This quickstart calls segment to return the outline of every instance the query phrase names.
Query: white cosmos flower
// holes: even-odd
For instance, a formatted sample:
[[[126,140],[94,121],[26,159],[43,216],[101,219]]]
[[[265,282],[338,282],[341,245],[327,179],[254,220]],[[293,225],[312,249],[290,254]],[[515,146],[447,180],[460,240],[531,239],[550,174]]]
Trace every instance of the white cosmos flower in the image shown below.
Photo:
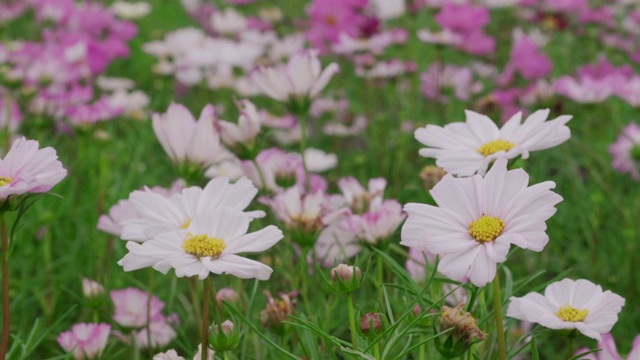
[[[168,197],[156,193],[149,189],[142,191],[134,191],[129,198],[130,206],[138,213],[136,217],[120,222],[122,229],[122,239],[142,242],[146,241],[160,233],[188,227],[190,221],[199,215],[218,209],[225,209],[242,211],[251,203],[258,190],[249,179],[243,178],[234,183],[230,183],[228,178],[220,177],[211,180],[203,189],[196,186],[187,188],[178,193]],[[265,216],[264,211],[251,211],[244,213],[251,219]]]
[[[403,208],[409,216],[402,229],[401,244],[410,247],[441,255],[438,271],[454,280],[463,281],[468,277],[475,286],[483,286],[495,278],[497,264],[505,261],[511,244],[538,252],[542,250],[549,240],[545,223],[556,211],[555,205],[563,198],[549,189],[555,188],[555,183],[549,181],[528,187],[529,175],[522,169],[507,171],[507,160],[499,158],[485,177],[478,175],[468,178],[455,178],[448,173],[430,192],[438,206],[410,203]]]
[[[259,68],[252,74],[251,79],[265,94],[274,99],[280,101],[287,101],[291,98],[314,98],[326,86],[333,75],[339,71],[339,67],[337,63],[332,63],[322,70],[320,61],[315,50],[307,50],[298,52],[291,57],[285,66],[275,67],[263,67]]]
[[[173,268],[178,277],[197,276],[204,280],[210,273],[219,274],[228,274],[245,279],[268,280],[273,270],[269,267],[259,262],[236,255],[240,253],[253,253],[265,251],[283,238],[282,231],[272,225],[252,233],[247,233],[251,219],[241,211],[227,208],[213,211],[196,217],[187,228],[159,234],[144,243],[127,242],[129,252],[119,263],[127,271],[150,267],[165,274]]]
[[[187,163],[204,167],[208,167],[219,161],[220,153],[222,152],[218,133],[214,130],[215,111],[212,105],[207,105],[202,112],[197,122],[188,109],[180,104],[172,103],[165,114],[154,114],[152,118],[153,129],[164,150],[174,163],[180,164]]]
[[[603,291],[601,287],[587,280],[582,279],[578,280],[564,279],[549,285],[545,290],[544,296],[538,293],[530,293],[520,298],[511,296],[507,316],[526,321],[534,322],[551,329],[576,329],[586,336],[601,341],[602,335],[609,332],[618,320],[618,314],[625,303],[625,299],[620,296],[609,291]]]
[[[420,150],[419,154],[425,157],[436,158],[436,164],[447,172],[460,176],[470,176],[477,173],[483,175],[491,162],[498,158],[510,159],[520,156],[525,159],[529,157],[529,152],[550,148],[560,144],[569,139],[571,130],[565,125],[573,116],[564,115],[550,121],[546,121],[549,114],[549,109],[535,111],[522,123],[522,113],[515,114],[500,128],[487,116],[466,110],[466,123],[454,123],[443,126],[428,125],[415,131],[415,138],[420,142],[429,147]]]

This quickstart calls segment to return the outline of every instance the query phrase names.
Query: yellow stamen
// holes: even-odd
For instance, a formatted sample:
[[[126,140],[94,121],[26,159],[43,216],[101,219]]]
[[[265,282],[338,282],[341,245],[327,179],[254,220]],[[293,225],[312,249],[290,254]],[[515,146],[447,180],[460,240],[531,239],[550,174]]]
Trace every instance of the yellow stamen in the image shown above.
[[[587,309],[580,310],[569,305],[563,306],[556,312],[556,316],[563,321],[568,322],[581,322],[585,319],[589,312]]]
[[[475,240],[482,243],[494,241],[502,232],[505,226],[505,224],[500,218],[483,215],[483,216],[469,224],[468,234]]]
[[[493,141],[484,144],[476,150],[485,157],[500,151],[508,151],[513,148],[515,144],[509,141],[505,141],[500,139]]]
[[[184,242],[182,246],[186,253],[193,255],[199,258],[202,257],[208,257],[217,258],[223,251],[226,247],[225,241],[219,238],[211,237],[205,234],[197,235],[189,234],[187,239]]]
[[[190,225],[192,220],[190,219],[186,220],[180,227],[180,229],[187,229]]]
[[[1,176],[0,177],[0,187],[10,184],[13,181],[12,178]]]

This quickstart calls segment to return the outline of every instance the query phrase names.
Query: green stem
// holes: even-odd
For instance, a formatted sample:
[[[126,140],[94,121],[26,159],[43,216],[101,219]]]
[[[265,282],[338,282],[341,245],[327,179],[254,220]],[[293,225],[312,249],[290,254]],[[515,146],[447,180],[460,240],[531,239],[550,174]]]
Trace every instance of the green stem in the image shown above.
[[[302,115],[298,116],[299,121],[301,134],[300,143],[300,151],[302,159],[303,166],[305,174],[305,181],[306,191],[310,191],[311,187],[310,186],[310,178],[305,157],[306,143],[306,118]]]
[[[0,343],[0,360],[4,360],[8,349],[10,329],[10,314],[9,291],[9,266],[8,262],[9,254],[9,238],[8,238],[4,214],[0,214],[0,234],[1,238],[2,262],[2,312],[3,316],[2,325],[2,335]]]
[[[377,360],[382,360],[381,355],[381,341],[378,341],[375,347],[374,348],[374,355]]]
[[[574,345],[573,337],[570,336],[568,340],[569,340],[568,351],[568,358],[570,359],[574,357],[575,356]]]
[[[306,313],[311,315],[310,307],[308,303],[308,289],[309,271],[307,261],[309,250],[308,246],[301,246],[301,256],[299,264],[300,268],[299,272],[300,276],[300,284],[302,301],[305,308]]]
[[[260,180],[262,185],[261,186],[262,189],[266,192],[268,191],[266,181],[265,183],[265,178],[261,168],[257,162],[256,158],[254,157],[252,160],[253,163],[256,168]]]
[[[356,351],[358,347],[357,344],[357,337],[355,321],[355,316],[353,304],[352,292],[348,292],[347,297],[350,326],[350,330],[352,341],[352,348]]]
[[[378,292],[379,298],[381,305],[384,304],[384,299],[383,278],[383,261],[381,253],[377,253],[377,272]]]
[[[208,335],[209,327],[209,300],[211,285],[209,279],[204,279],[203,284],[203,310],[202,320],[201,341],[201,360],[207,360],[208,350],[208,345],[209,333]]]
[[[229,355],[229,351],[224,351],[223,354],[223,358],[224,360],[228,360],[230,359]]]
[[[148,298],[147,301],[147,325],[146,323],[147,331],[147,342],[148,346],[147,347],[149,356],[153,358],[153,348],[151,340],[151,304],[152,304],[154,272],[156,270],[150,269],[149,276]]]
[[[497,272],[493,281],[493,296],[497,334],[498,339],[499,351],[499,360],[507,360],[506,349],[506,345],[504,329],[503,320],[503,315],[501,293],[498,273]]]

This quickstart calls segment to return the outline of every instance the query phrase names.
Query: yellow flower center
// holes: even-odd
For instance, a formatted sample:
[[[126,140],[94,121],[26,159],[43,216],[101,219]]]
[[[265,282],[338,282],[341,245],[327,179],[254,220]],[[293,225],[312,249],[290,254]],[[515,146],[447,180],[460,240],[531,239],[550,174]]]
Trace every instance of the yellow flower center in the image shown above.
[[[0,187],[10,184],[13,181],[12,178],[1,176],[0,177]]]
[[[485,157],[500,151],[507,151],[513,148],[515,144],[509,141],[505,141],[500,139],[493,141],[484,144],[476,150]]]
[[[205,234],[198,235],[188,234],[188,238],[184,242],[182,246],[186,253],[193,255],[199,258],[202,257],[208,257],[217,258],[223,251],[226,247],[225,241],[219,238],[211,237]]]
[[[180,227],[180,229],[187,229],[190,225],[192,220],[190,219],[186,220]]]
[[[505,224],[500,218],[496,217],[488,216],[484,215],[476,220],[470,223],[468,233],[473,239],[481,243],[494,241],[502,232],[505,226]]]
[[[569,305],[563,306],[556,312],[556,316],[563,321],[568,322],[581,322],[585,319],[589,312],[587,309],[580,310]]]

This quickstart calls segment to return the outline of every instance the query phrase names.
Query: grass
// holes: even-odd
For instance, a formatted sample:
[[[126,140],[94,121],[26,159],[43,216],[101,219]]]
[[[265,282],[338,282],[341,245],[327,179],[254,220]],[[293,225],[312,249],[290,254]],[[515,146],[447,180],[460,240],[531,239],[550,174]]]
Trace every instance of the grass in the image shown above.
[[[115,203],[143,185],[171,185],[174,173],[152,131],[150,123],[121,119],[83,129],[71,135],[28,126],[33,119],[25,117],[24,134],[56,149],[70,175],[53,190],[63,198],[44,196],[25,217],[22,228],[14,235],[11,259],[11,302],[14,345],[26,340],[34,329],[45,338],[24,359],[43,359],[63,355],[54,338],[76,322],[95,320],[83,300],[80,285],[81,277],[94,278],[111,290],[131,286],[147,289],[152,271],[123,272],[116,262],[126,254],[125,243],[96,230],[97,217]],[[588,279],[628,299],[613,332],[623,353],[640,329],[640,308],[634,305],[640,294],[640,277],[635,261],[640,249],[638,239],[639,222],[635,218],[640,210],[640,188],[633,180],[612,170],[606,149],[623,126],[638,116],[637,110],[617,99],[586,107],[558,97],[562,110],[551,115],[573,114],[571,140],[555,149],[534,153],[529,160],[520,162],[531,176],[531,184],[549,180],[556,182],[556,192],[564,196],[556,215],[547,222],[550,243],[541,253],[516,251],[505,265],[516,282],[544,270],[544,274],[513,294],[520,296],[568,271],[568,277]],[[351,112],[369,115],[372,126],[362,138],[348,139],[329,138],[321,134],[323,119],[311,124],[310,146],[339,153],[339,166],[326,174],[334,193],[336,180],[350,174],[362,181],[379,176],[389,179],[386,197],[401,201],[431,202],[418,175],[423,166],[434,162],[418,156],[419,143],[400,127],[407,120],[415,126],[463,121],[463,110],[473,105],[455,101],[444,105],[424,100],[419,93],[418,73],[397,81],[378,83],[354,77],[347,62],[339,59],[344,72],[333,80],[327,93],[342,92],[351,102]],[[317,274],[308,278],[288,266],[294,254],[286,239],[262,257],[275,268],[271,281],[257,284],[225,276],[214,277],[214,288],[231,287],[243,293],[241,312],[264,334],[259,335],[234,315],[242,333],[240,350],[231,355],[236,358],[269,359],[283,358],[277,347],[268,345],[260,335],[298,356],[341,359],[351,356],[346,352],[332,353],[350,338],[344,294],[332,294]],[[207,103],[230,109],[233,93],[196,88],[176,99],[172,80],[152,74],[153,58],[141,52],[141,44],[181,27],[196,25],[175,1],[155,0],[153,13],[139,22],[139,36],[131,42],[131,57],[114,62],[107,73],[131,78],[152,97],[151,109],[162,113],[172,100],[187,104],[195,114]],[[392,323],[412,308],[415,299],[425,308],[438,298],[438,285],[421,294],[422,287],[402,279],[403,249],[394,245],[384,260],[385,296],[380,302],[377,289],[371,282],[354,294],[357,312],[383,311]],[[182,320],[173,346],[182,354],[192,354],[198,342],[198,305],[192,305],[189,280],[154,274],[154,293],[168,304],[166,313],[177,312]],[[408,29],[411,40],[407,45],[387,50],[388,57],[414,60],[422,71],[439,56],[446,62],[466,65],[471,58],[451,49],[436,50],[415,40],[415,30],[433,24],[433,11],[426,11],[391,23]],[[612,61],[622,62],[620,54],[601,49],[594,39],[579,39],[569,33],[556,34],[546,48],[555,65],[554,77],[574,71],[576,65],[593,61],[604,50]],[[275,294],[292,290],[302,281],[307,281],[308,293],[280,335],[265,330],[259,323],[259,312],[265,305],[264,288]],[[510,52],[510,30],[517,21],[507,10],[493,12],[490,32],[498,37],[498,52],[488,61],[505,65]],[[406,330],[401,341],[386,350],[390,359],[401,353],[407,344],[416,344],[422,335],[403,321],[389,336]],[[567,343],[550,334],[539,332],[537,338],[542,358],[553,358]],[[491,311],[490,293],[480,292],[478,316],[483,319]],[[280,1],[284,13],[302,15],[302,1]],[[108,359],[122,358],[125,349],[121,344],[111,344],[104,356]],[[433,348],[423,351],[418,347],[412,353],[413,358],[434,358]],[[98,321],[110,321],[110,308],[105,304],[97,314]],[[364,267],[377,253],[367,250],[358,257]],[[276,112],[283,111],[266,98],[255,102]],[[580,338],[577,345],[594,347],[596,342]],[[95,139],[98,130],[108,133],[108,139]],[[369,272],[375,273],[375,264],[371,260]],[[399,241],[399,232],[391,240],[396,245]],[[271,215],[262,224],[274,221]],[[316,273],[328,270],[315,267]]]

